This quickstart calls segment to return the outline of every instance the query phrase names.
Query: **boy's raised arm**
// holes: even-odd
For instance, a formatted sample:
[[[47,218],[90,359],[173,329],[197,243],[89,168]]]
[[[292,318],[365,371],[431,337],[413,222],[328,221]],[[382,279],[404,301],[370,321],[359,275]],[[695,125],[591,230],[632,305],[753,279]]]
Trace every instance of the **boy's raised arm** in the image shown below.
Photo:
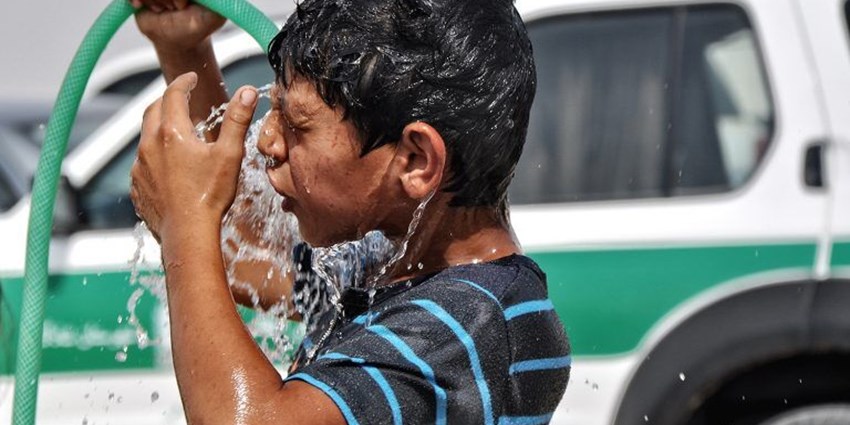
[[[178,76],[192,71],[198,75],[197,85],[192,91],[189,103],[191,121],[197,123],[206,119],[212,109],[228,101],[228,97],[220,68],[212,48],[211,35],[225,24],[224,18],[200,5],[194,4],[187,0],[132,0],[130,4],[139,9],[135,16],[138,28],[152,43],[156,51],[165,80],[170,85]],[[247,283],[252,286],[238,285],[230,288],[237,303],[252,307],[257,300],[262,308],[267,309],[284,299],[288,300],[292,285],[292,274],[268,273],[275,266],[268,262],[256,262],[244,261],[232,265],[238,281]],[[218,127],[207,134],[207,140],[218,139]],[[249,241],[256,237],[248,231],[242,231],[241,238]],[[232,260],[225,258],[228,263]]]
[[[136,22],[139,29],[152,43],[156,51],[164,77],[169,85],[179,75],[189,72],[195,72],[198,76],[198,86],[193,90],[190,102],[190,117],[194,123],[204,120],[209,116],[211,109],[228,101],[228,97],[224,84],[220,68],[216,60],[211,41],[211,35],[225,24],[225,19],[213,12],[199,5],[190,3],[186,0],[132,0],[133,6],[140,8],[135,15]],[[217,136],[217,130],[210,134],[214,140]]]
[[[131,197],[138,212],[161,242],[163,263],[165,268],[175,371],[188,424],[266,424],[340,425],[346,422],[334,402],[321,390],[301,382],[284,383],[277,371],[259,349],[241,321],[228,288],[220,244],[221,220],[235,196],[244,140],[257,100],[257,90],[247,87],[237,90],[226,111],[219,138],[215,143],[203,143],[196,139],[189,116],[188,99],[198,77],[191,73],[178,77],[170,84],[163,97],[146,109],[137,161],[132,170]]]

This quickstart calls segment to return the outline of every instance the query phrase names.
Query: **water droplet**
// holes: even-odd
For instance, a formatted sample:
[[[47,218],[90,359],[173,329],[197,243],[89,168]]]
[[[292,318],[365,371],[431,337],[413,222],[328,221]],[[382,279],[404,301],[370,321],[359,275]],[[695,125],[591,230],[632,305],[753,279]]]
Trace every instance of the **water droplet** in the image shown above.
[[[151,402],[152,403],[156,402],[159,398],[160,396],[158,392],[157,391],[153,391],[150,396]]]
[[[88,425],[89,422],[88,421],[87,417],[84,417],[82,420],[82,425]]]
[[[420,262],[417,265],[418,269],[421,270],[424,268],[424,264]]]
[[[649,420],[648,415],[644,415],[643,419],[644,419],[645,422],[648,422]]]
[[[109,392],[108,395],[108,400],[110,400],[110,401],[114,399],[115,398],[115,394],[113,392]]]
[[[599,389],[599,385],[597,383],[593,383],[591,387],[594,391],[597,391]]]
[[[118,315],[120,316],[117,316],[117,323],[119,324],[123,323],[123,319],[124,320],[122,315]]]
[[[677,376],[679,376],[680,381],[685,381],[686,379],[686,375],[683,373],[681,373]]]
[[[788,404],[788,400],[787,399],[783,399],[783,403],[787,405]]]
[[[82,281],[82,285],[87,287],[88,281],[87,277],[83,277]]]
[[[127,359],[127,353],[120,351],[115,354],[115,360],[120,363],[122,363],[126,361]]]
[[[745,401],[746,399],[745,395],[743,395],[742,394],[741,399]]]

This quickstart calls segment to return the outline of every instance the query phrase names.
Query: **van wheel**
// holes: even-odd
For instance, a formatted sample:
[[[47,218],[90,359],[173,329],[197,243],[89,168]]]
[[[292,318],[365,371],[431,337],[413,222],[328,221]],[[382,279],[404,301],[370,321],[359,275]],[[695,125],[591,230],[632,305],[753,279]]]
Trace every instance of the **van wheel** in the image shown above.
[[[760,425],[845,425],[850,424],[850,404],[830,404],[824,405],[808,406],[792,410],[773,417],[761,423]]]

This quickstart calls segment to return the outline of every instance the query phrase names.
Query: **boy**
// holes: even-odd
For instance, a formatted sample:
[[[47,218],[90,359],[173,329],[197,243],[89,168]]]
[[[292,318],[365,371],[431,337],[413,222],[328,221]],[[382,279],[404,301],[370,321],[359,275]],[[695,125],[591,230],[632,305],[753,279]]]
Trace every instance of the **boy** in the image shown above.
[[[181,0],[135,0],[139,29],[153,41],[169,86],[163,97],[146,110],[131,192],[138,212],[162,245],[171,319],[175,371],[189,423],[253,424],[548,423],[569,378],[569,347],[561,324],[546,294],[545,275],[521,251],[509,223],[506,190],[523,145],[535,83],[532,50],[522,23],[510,0],[308,0],[301,3],[270,46],[269,58],[277,76],[272,110],[261,131],[257,146],[267,158],[267,174],[272,187],[287,198],[281,207],[296,214],[303,239],[313,246],[331,246],[379,230],[392,240],[403,239],[416,209],[425,208],[405,254],[380,285],[371,304],[364,288],[346,288],[339,305],[323,313],[301,346],[287,378],[283,381],[242,326],[227,284],[219,238],[221,221],[234,198],[245,136],[257,99],[256,89],[242,86],[232,97],[215,143],[203,144],[195,138],[192,126],[226,98],[208,36],[224,23],[217,15]]]

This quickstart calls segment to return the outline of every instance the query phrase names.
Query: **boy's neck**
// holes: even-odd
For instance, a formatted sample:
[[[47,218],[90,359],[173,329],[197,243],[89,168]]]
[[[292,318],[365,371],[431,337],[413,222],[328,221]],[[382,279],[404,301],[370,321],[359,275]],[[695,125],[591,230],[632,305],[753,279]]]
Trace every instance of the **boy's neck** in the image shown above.
[[[427,211],[414,236],[409,243],[407,253],[397,264],[391,275],[390,281],[398,281],[435,272],[453,266],[486,262],[491,261],[514,254],[522,253],[512,228],[507,214],[491,207],[462,208],[458,207],[439,207],[434,211]]]

